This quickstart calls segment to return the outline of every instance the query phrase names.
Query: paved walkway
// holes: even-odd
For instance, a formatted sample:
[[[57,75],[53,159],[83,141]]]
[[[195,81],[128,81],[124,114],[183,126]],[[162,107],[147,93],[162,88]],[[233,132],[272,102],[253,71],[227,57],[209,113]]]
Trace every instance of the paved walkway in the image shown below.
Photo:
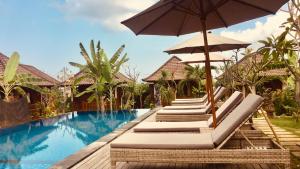
[[[281,143],[281,145],[285,147],[286,148],[290,149],[291,153],[297,157],[300,158],[300,137],[284,129],[277,126],[272,125]],[[254,125],[255,126],[260,129],[266,134],[269,136],[274,138],[274,136],[272,132],[265,119],[263,118],[256,118],[252,120],[254,121]]]

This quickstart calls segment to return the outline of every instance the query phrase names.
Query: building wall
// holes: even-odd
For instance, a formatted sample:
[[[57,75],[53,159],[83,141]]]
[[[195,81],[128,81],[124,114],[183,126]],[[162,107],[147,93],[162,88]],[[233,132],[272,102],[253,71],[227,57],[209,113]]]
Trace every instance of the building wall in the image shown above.
[[[95,111],[97,110],[97,106],[96,101],[94,101],[90,103],[88,103],[88,98],[89,98],[91,94],[85,94],[85,95],[78,97],[74,97],[73,99],[73,103],[72,110],[75,111]],[[115,101],[113,106],[115,110],[121,109],[120,108],[121,102],[122,90],[119,88],[116,89],[115,94],[117,97]],[[80,92],[84,91],[90,85],[82,85],[77,88],[77,90]],[[110,107],[109,103],[107,100],[104,104],[105,110],[108,110]]]

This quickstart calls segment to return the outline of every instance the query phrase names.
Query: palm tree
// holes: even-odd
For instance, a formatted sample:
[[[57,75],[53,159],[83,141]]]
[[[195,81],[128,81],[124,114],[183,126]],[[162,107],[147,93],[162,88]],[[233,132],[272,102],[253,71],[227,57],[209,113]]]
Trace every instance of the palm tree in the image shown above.
[[[41,92],[42,92],[41,88],[40,88],[32,83],[38,82],[41,80],[36,78],[35,78],[28,74],[19,74],[17,73],[17,69],[19,65],[20,55],[16,52],[14,52],[11,56],[6,65],[4,72],[0,77],[0,91],[4,96],[4,100],[8,102],[10,101],[9,96],[15,91],[22,95],[23,96],[27,95],[26,94],[22,87],[29,88],[36,91]]]
[[[198,96],[203,92],[202,90],[204,82],[205,84],[204,78],[205,80],[205,68],[201,67],[198,65],[194,66],[189,66],[185,67],[186,77],[185,79],[180,81],[179,84],[179,89],[182,93],[183,91],[185,86],[191,85],[190,84],[190,82],[193,82],[197,84],[197,87],[193,87],[192,90],[193,94],[197,96]]]
[[[82,64],[70,62],[71,65],[78,68],[82,71],[82,75],[73,81],[75,86],[82,81],[86,79],[91,79],[94,83],[82,92],[77,94],[76,97],[79,97],[85,94],[89,93],[92,95],[88,98],[88,102],[92,102],[92,101],[96,100],[97,107],[97,111],[99,111],[101,106],[101,111],[104,111],[103,105],[105,90],[107,85],[109,90],[110,105],[112,111],[113,91],[113,84],[115,84],[114,79],[115,74],[120,71],[120,67],[124,62],[128,61],[126,53],[120,60],[119,57],[126,45],[122,45],[110,59],[108,59],[106,54],[105,54],[104,50],[100,45],[100,40],[97,44],[95,49],[94,41],[92,39],[90,43],[90,47],[91,57],[87,52],[81,42],[80,45],[81,53],[87,64]]]

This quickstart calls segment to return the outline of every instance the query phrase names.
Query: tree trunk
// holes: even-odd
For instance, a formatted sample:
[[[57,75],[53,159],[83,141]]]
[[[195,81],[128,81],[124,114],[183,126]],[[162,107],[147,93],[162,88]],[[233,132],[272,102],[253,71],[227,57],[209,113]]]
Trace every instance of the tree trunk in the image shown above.
[[[254,84],[253,86],[249,86],[249,88],[252,94],[256,94],[256,86]]]
[[[243,96],[245,99],[246,95],[246,88],[243,84],[242,89]]]
[[[97,113],[101,112],[100,111],[100,106],[98,105],[101,105],[101,102],[99,102],[99,97],[100,97],[97,93],[96,95],[96,99]]]
[[[4,100],[7,102],[9,102],[10,101],[9,97],[10,96],[5,94],[5,96]]]
[[[109,90],[110,94],[110,111],[113,111],[113,90],[111,86]]]
[[[140,108],[143,108],[142,95],[139,96],[140,100]]]
[[[104,97],[102,96],[100,96],[100,104],[101,112],[105,112],[104,99]]]
[[[131,94],[129,94],[129,95],[126,102],[125,107],[125,109],[129,109],[129,105],[131,101]]]
[[[295,80],[295,99],[300,106],[300,80]]]
[[[122,111],[123,109],[123,100],[124,94],[124,90],[122,88],[122,94],[120,100],[121,104],[120,102],[120,107]]]

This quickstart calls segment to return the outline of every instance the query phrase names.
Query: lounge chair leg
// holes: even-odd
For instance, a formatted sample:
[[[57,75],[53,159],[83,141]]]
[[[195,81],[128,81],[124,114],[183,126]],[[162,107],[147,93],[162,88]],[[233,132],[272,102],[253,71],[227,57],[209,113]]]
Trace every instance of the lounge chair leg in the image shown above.
[[[116,169],[116,161],[111,161],[111,169]]]

